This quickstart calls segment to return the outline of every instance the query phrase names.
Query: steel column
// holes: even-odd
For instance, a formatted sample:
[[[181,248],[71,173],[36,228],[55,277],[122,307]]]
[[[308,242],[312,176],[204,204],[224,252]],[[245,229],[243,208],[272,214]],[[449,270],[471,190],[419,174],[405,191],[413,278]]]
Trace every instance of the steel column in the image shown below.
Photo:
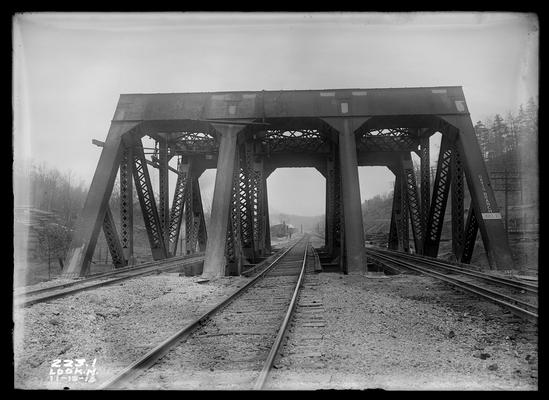
[[[187,187],[186,196],[185,211],[186,221],[185,225],[186,231],[186,254],[193,254],[197,252],[197,245],[200,247],[199,243],[202,242],[202,247],[204,246],[206,235],[204,218],[200,190],[198,180],[193,171]]]
[[[400,200],[401,192],[401,185],[399,177],[395,174],[395,181],[394,185],[392,207],[390,224],[390,228],[388,240],[388,248],[392,250],[399,250],[399,236],[400,220],[401,198]]]
[[[356,142],[355,136],[351,126],[351,120],[344,118],[342,124],[343,129],[339,133],[339,158],[341,170],[345,234],[345,240],[346,262],[347,272],[366,272],[366,259],[364,251],[364,235],[358,173]]]
[[[209,238],[206,249],[206,253],[203,271],[203,277],[210,277],[223,276],[225,273],[225,255],[227,235],[227,229],[230,213],[231,197],[233,185],[233,177],[235,166],[235,158],[238,132],[243,128],[239,125],[225,124],[212,124],[218,132],[220,141],[215,184],[212,208]]]
[[[421,216],[424,235],[426,230],[430,206],[430,157],[429,136],[422,136],[420,139],[420,149],[419,153],[420,159],[420,172],[421,176],[420,180],[421,202]]]
[[[105,218],[103,224],[103,230],[113,263],[116,268],[122,267],[126,265],[124,254],[119,238],[116,228],[116,225],[111,211],[109,206],[107,205],[105,214]]]
[[[242,273],[242,266],[245,259],[244,259],[242,247],[241,228],[240,186],[240,180],[241,176],[240,167],[240,159],[238,145],[235,150],[235,166],[232,178],[231,198],[229,218],[227,232],[227,240],[225,252],[226,254],[227,265],[230,269],[231,264],[235,266],[235,271],[238,276]]]
[[[239,199],[240,215],[241,219],[240,224],[240,231],[243,250],[246,257],[252,260],[256,258],[256,248],[254,230],[254,220],[252,186],[252,167],[253,149],[249,143],[242,145],[242,152],[238,151],[240,158],[239,195]]]
[[[444,218],[450,185],[451,179],[451,159],[452,151],[451,140],[447,135],[443,134],[441,142],[440,151],[438,159],[436,175],[433,188],[432,199],[428,218],[427,227],[424,238],[424,255],[433,257],[437,257]]]
[[[198,250],[201,252],[205,251],[207,242],[207,230],[204,213],[201,195],[199,182],[197,174],[194,179],[193,190],[193,194],[195,198],[193,205],[195,212],[198,216],[199,220],[199,227],[197,241],[198,239]]]
[[[419,195],[417,187],[415,174],[410,153],[405,153],[401,158],[401,164],[404,181],[403,182],[405,186],[408,209],[410,217],[415,248],[416,253],[422,254],[423,250],[423,237],[424,233],[421,215],[421,209]]]
[[[340,263],[343,268],[343,259],[340,255],[342,247],[343,225],[344,227],[343,217],[341,177],[339,159],[336,148],[328,157],[326,161],[326,204],[325,237],[326,249],[331,258],[340,257]]]
[[[193,184],[193,179],[192,174],[188,180],[186,191],[185,202],[185,248],[186,254],[194,254],[196,251],[196,246],[198,238],[198,234],[199,222],[195,217],[193,207],[193,201],[195,196],[193,194],[195,188]]]
[[[410,251],[409,242],[409,205],[407,185],[406,178],[402,169],[400,167],[398,179],[400,184],[400,225],[397,231],[400,235],[400,243],[399,249],[403,251],[408,253]]]
[[[464,193],[465,189],[464,184],[464,175],[460,152],[455,146],[452,153],[451,192],[451,202],[452,224],[452,249],[456,260],[460,260],[463,249],[465,236],[464,227]]]
[[[120,165],[120,213],[121,235],[121,244],[124,257],[127,263],[131,265],[134,263],[134,252],[133,241],[134,237],[133,232],[133,179],[132,175],[133,157],[133,150],[131,146],[124,148]]]
[[[169,237],[169,246],[170,254],[174,256],[177,250],[183,217],[184,207],[187,196],[187,189],[189,185],[192,164],[191,160],[184,161],[179,159],[178,168],[178,177],[176,183],[170,214]]]
[[[159,202],[158,209],[162,235],[165,243],[169,243],[170,239],[169,230],[170,221],[169,204],[169,170],[168,141],[167,137],[159,140]]]
[[[502,219],[484,162],[470,116],[466,115],[463,116],[448,116],[442,117],[459,131],[457,144],[463,158],[464,169],[473,206],[479,215],[477,220],[491,269],[507,270],[516,268],[513,262],[511,253]]]
[[[335,185],[336,164],[335,157],[327,157],[326,195],[325,208],[326,209],[325,216],[325,246],[328,254],[333,257],[335,256],[334,252],[335,248],[335,204],[336,200]]]
[[[254,248],[254,258],[258,256],[262,257],[265,253],[265,240],[264,193],[263,194],[264,184],[263,161],[260,159],[256,159],[253,149],[249,154],[246,150],[246,157],[251,156],[251,163],[249,173],[249,198],[252,214]],[[255,144],[251,143],[252,147]]]
[[[264,235],[264,243],[265,255],[271,254],[271,248],[270,225],[269,210],[268,201],[267,178],[264,172],[262,181],[263,187],[263,207],[262,205],[263,213]]]
[[[134,148],[134,165],[133,172],[136,189],[140,204],[144,222],[148,236],[153,259],[156,260],[167,258],[168,254],[161,227],[160,219],[158,214],[152,186],[145,156],[142,144],[141,139],[137,139]]]
[[[112,122],[95,171],[82,212],[76,224],[74,234],[66,258],[62,276],[69,277],[83,276],[87,274],[96,244],[98,235],[104,221],[107,206],[113,187],[120,162],[122,146],[122,136],[139,125],[135,122]]]
[[[470,203],[465,229],[463,249],[461,255],[461,263],[470,263],[474,249],[475,244],[478,230],[478,221],[475,210]]]

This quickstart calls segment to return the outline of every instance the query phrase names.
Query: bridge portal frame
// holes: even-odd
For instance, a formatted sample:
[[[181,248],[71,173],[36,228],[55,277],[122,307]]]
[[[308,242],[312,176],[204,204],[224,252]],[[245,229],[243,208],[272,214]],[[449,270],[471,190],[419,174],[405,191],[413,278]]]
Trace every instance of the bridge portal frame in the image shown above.
[[[208,227],[204,276],[219,276],[225,273],[228,250],[237,255],[240,266],[243,258],[269,254],[266,239],[266,179],[275,168],[287,166],[310,166],[327,172],[327,160],[337,152],[341,187],[341,225],[339,243],[344,252],[345,272],[364,272],[366,267],[357,168],[362,165],[386,165],[399,174],[401,184],[400,199],[408,209],[412,203],[412,231],[417,252],[436,256],[440,239],[439,233],[454,168],[458,165],[463,172],[471,197],[471,205],[466,227],[456,220],[454,246],[466,262],[472,252],[476,230],[480,231],[490,266],[499,269],[514,268],[502,220],[476,138],[462,88],[457,86],[442,87],[375,89],[329,89],[323,90],[153,94],[121,94],[68,254],[64,272],[65,276],[81,276],[87,273],[100,229],[106,220],[111,229],[113,219],[108,217],[108,202],[121,161],[127,163],[128,148],[134,161],[129,170],[133,171],[154,259],[172,257],[169,229],[173,229],[167,196],[168,161],[174,156],[193,161],[199,170],[217,167],[211,223]],[[411,151],[427,153],[426,137],[435,132],[442,132],[444,147],[460,157],[438,167],[430,204],[425,204],[428,193],[424,167],[421,176],[421,197],[417,192],[415,178],[410,172],[409,155]],[[312,131],[318,132],[314,151],[268,150],[272,143],[268,132]],[[161,170],[161,201],[157,206],[146,170],[148,162],[140,153],[141,138],[147,134],[161,144],[158,166]],[[235,207],[229,205],[239,200],[238,208],[249,213],[247,221],[257,244],[253,244],[251,254],[227,249],[227,242],[240,249],[246,232],[231,228],[230,219]],[[125,239],[123,251],[115,241],[112,247],[124,264],[132,251]],[[463,184],[455,180],[452,195],[459,201]],[[255,143],[251,161],[242,155],[251,143]],[[299,136],[285,143],[305,143]],[[241,189],[245,187],[243,195],[236,195],[237,188]],[[126,236],[132,227],[124,226]],[[124,223],[132,223],[132,218],[125,218]],[[110,237],[117,230],[109,229]],[[329,209],[327,215],[337,215]]]

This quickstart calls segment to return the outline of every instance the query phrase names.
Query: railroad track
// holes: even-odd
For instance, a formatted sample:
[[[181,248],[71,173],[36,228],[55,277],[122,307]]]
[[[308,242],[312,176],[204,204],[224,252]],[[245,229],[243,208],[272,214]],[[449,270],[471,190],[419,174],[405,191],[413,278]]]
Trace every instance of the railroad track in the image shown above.
[[[166,260],[145,263],[135,266],[125,267],[108,272],[94,275],[85,278],[43,288],[19,291],[14,293],[14,307],[24,307],[74,294],[79,292],[95,288],[108,285],[132,278],[159,272],[164,272],[204,260],[204,253],[196,253],[196,254],[170,258]]]
[[[163,381],[169,388],[186,389],[263,389],[294,311],[308,260],[309,239],[306,234],[302,239],[291,245],[235,293],[180,330],[100,386],[100,389],[118,389],[163,388]]]
[[[537,322],[538,316],[537,296],[538,292],[537,285],[508,278],[495,276],[461,267],[441,261],[395,251],[367,248],[366,252],[369,257],[378,262],[414,271],[445,282],[463,291],[471,293],[508,309],[514,313],[533,322]]]

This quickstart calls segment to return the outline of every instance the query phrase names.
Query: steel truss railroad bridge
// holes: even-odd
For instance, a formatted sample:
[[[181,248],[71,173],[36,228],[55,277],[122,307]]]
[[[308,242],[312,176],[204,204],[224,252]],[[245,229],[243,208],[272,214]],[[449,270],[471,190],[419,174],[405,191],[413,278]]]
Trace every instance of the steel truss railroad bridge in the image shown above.
[[[266,179],[278,167],[315,167],[326,179],[326,252],[338,263],[344,273],[365,271],[366,263],[358,173],[358,166],[387,166],[396,176],[388,247],[409,252],[410,229],[416,253],[437,257],[447,200],[451,196],[452,250],[456,260],[469,264],[479,229],[491,269],[514,269],[505,231],[461,87],[427,87],[422,88],[360,89],[154,94],[124,94],[120,97],[65,264],[64,276],[82,276],[87,274],[99,233],[103,229],[115,266],[126,266],[133,258],[133,184],[139,200],[153,258],[159,260],[175,256],[183,220],[187,254],[205,250],[203,276],[218,276],[230,271],[240,273],[245,263],[253,263],[271,253]],[[217,168],[210,226],[206,229],[198,179],[207,168]],[[429,137],[437,131],[442,134],[436,177],[431,189],[429,161]],[[120,175],[120,236],[108,204],[118,171]],[[157,142],[157,152],[148,160],[141,140],[146,134]],[[159,169],[158,204],[155,199],[149,173],[149,165]],[[419,191],[410,153],[415,152],[421,160]],[[175,192],[170,208],[168,173],[178,174]],[[464,195],[467,185],[472,203],[465,218]],[[177,169],[167,163],[177,156]]]

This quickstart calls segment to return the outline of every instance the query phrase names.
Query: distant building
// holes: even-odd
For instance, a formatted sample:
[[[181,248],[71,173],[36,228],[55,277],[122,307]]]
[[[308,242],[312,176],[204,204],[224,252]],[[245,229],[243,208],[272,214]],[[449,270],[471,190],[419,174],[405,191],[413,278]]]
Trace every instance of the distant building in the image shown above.
[[[298,230],[292,225],[284,222],[282,224],[274,225],[270,227],[271,236],[274,237],[292,237],[290,236]]]

